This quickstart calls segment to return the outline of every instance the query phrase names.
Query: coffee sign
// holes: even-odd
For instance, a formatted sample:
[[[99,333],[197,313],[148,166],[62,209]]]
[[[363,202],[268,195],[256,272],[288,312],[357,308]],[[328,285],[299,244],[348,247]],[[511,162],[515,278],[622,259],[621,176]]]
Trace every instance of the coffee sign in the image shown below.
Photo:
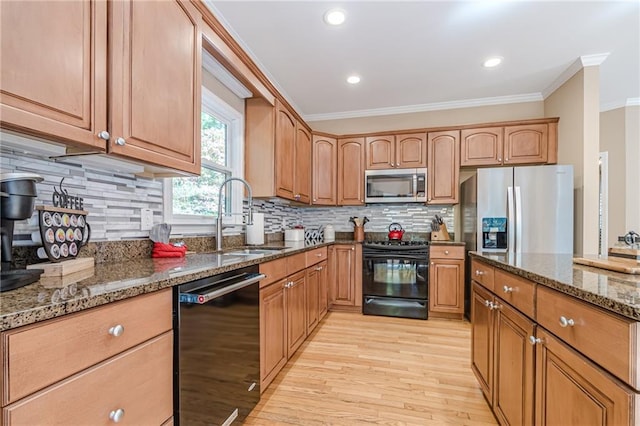
[[[59,187],[60,191],[54,186],[54,192],[52,196],[52,202],[54,206],[58,207],[71,209],[78,210],[83,210],[83,203],[84,201],[82,197],[70,195],[67,190],[62,188],[62,184],[64,180],[64,177],[60,182]]]

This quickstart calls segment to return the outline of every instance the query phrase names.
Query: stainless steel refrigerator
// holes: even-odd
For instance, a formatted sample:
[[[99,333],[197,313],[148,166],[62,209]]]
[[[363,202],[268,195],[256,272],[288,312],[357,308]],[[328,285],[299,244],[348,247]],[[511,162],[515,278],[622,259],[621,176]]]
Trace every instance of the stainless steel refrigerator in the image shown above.
[[[462,183],[460,189],[461,238],[466,244],[466,250],[504,252],[514,255],[520,253],[546,253],[573,254],[573,211],[574,207],[573,176],[573,167],[569,165],[547,165],[543,166],[509,167],[478,169],[477,173]],[[467,266],[465,311],[468,312],[468,299],[470,292],[470,266],[467,255]]]

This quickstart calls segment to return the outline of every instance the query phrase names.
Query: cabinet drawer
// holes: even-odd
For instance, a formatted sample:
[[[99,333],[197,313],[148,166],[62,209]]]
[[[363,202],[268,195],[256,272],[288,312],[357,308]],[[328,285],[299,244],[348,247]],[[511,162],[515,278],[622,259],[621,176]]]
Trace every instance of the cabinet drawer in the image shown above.
[[[61,380],[162,333],[172,328],[172,303],[171,290],[167,289],[162,291],[111,304],[37,324],[8,331],[2,334],[2,344],[4,384],[2,401],[4,405],[14,401]],[[123,328],[121,335],[116,337],[109,332],[119,325]]]
[[[110,423],[110,412],[120,409],[125,410],[122,419],[125,424],[138,425],[160,425],[172,416],[173,393],[172,360],[173,351],[172,347],[173,337],[170,331],[122,354],[7,407],[3,408],[3,416],[7,423],[13,426],[26,425],[62,424],[69,425],[94,425]]]
[[[306,258],[305,253],[300,253],[286,258],[287,264],[286,262],[287,268],[287,275],[293,274],[303,269],[305,269],[306,265]]]
[[[464,259],[465,250],[465,246],[454,246],[442,245],[444,246],[436,245],[430,245],[430,259]]]
[[[315,264],[327,259],[327,247],[323,247],[312,250],[305,252],[306,258],[306,267],[308,267]]]
[[[471,279],[481,284],[486,288],[493,291],[494,289],[494,268],[482,262],[472,259],[471,264]]]
[[[259,272],[266,275],[266,278],[260,281],[260,288],[263,288],[287,276],[287,258],[281,258],[269,262],[263,263],[259,265]]]
[[[613,315],[598,308],[568,296],[542,286],[538,286],[537,293],[537,322],[596,363],[636,389],[640,391],[640,382],[638,378],[639,363],[638,354],[640,346],[639,323],[634,321]]]
[[[519,310],[531,318],[534,318],[535,312],[534,308],[535,292],[535,287],[534,283],[528,280],[495,268],[494,275],[494,291],[499,297]]]

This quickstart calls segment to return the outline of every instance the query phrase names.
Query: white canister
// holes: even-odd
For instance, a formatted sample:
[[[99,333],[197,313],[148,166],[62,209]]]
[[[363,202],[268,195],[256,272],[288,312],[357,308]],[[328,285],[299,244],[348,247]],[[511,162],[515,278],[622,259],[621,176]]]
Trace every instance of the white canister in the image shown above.
[[[326,225],[324,228],[323,237],[324,235],[324,242],[331,242],[335,241],[335,231],[332,225]]]

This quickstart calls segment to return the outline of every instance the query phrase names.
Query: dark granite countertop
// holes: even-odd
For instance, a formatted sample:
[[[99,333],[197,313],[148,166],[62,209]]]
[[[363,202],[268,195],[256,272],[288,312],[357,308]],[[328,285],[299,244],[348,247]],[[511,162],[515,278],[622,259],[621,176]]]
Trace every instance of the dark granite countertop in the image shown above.
[[[292,242],[282,243],[269,243],[268,247],[282,247],[282,251],[271,254],[244,255],[240,256],[220,253],[200,253],[188,254],[183,258],[141,258],[124,262],[100,263],[95,265],[95,269],[62,278],[42,278],[39,282],[0,294],[0,331],[6,330],[117,301],[181,284],[243,267],[257,264],[313,249],[334,244],[352,244],[353,240],[338,240],[309,246],[303,244],[292,246]],[[225,252],[235,250],[229,247]]]
[[[470,256],[483,260],[492,265],[590,303],[628,318],[640,321],[640,275],[634,275],[614,272],[603,269],[573,264],[573,255],[543,254],[503,254],[480,252],[470,252]]]

